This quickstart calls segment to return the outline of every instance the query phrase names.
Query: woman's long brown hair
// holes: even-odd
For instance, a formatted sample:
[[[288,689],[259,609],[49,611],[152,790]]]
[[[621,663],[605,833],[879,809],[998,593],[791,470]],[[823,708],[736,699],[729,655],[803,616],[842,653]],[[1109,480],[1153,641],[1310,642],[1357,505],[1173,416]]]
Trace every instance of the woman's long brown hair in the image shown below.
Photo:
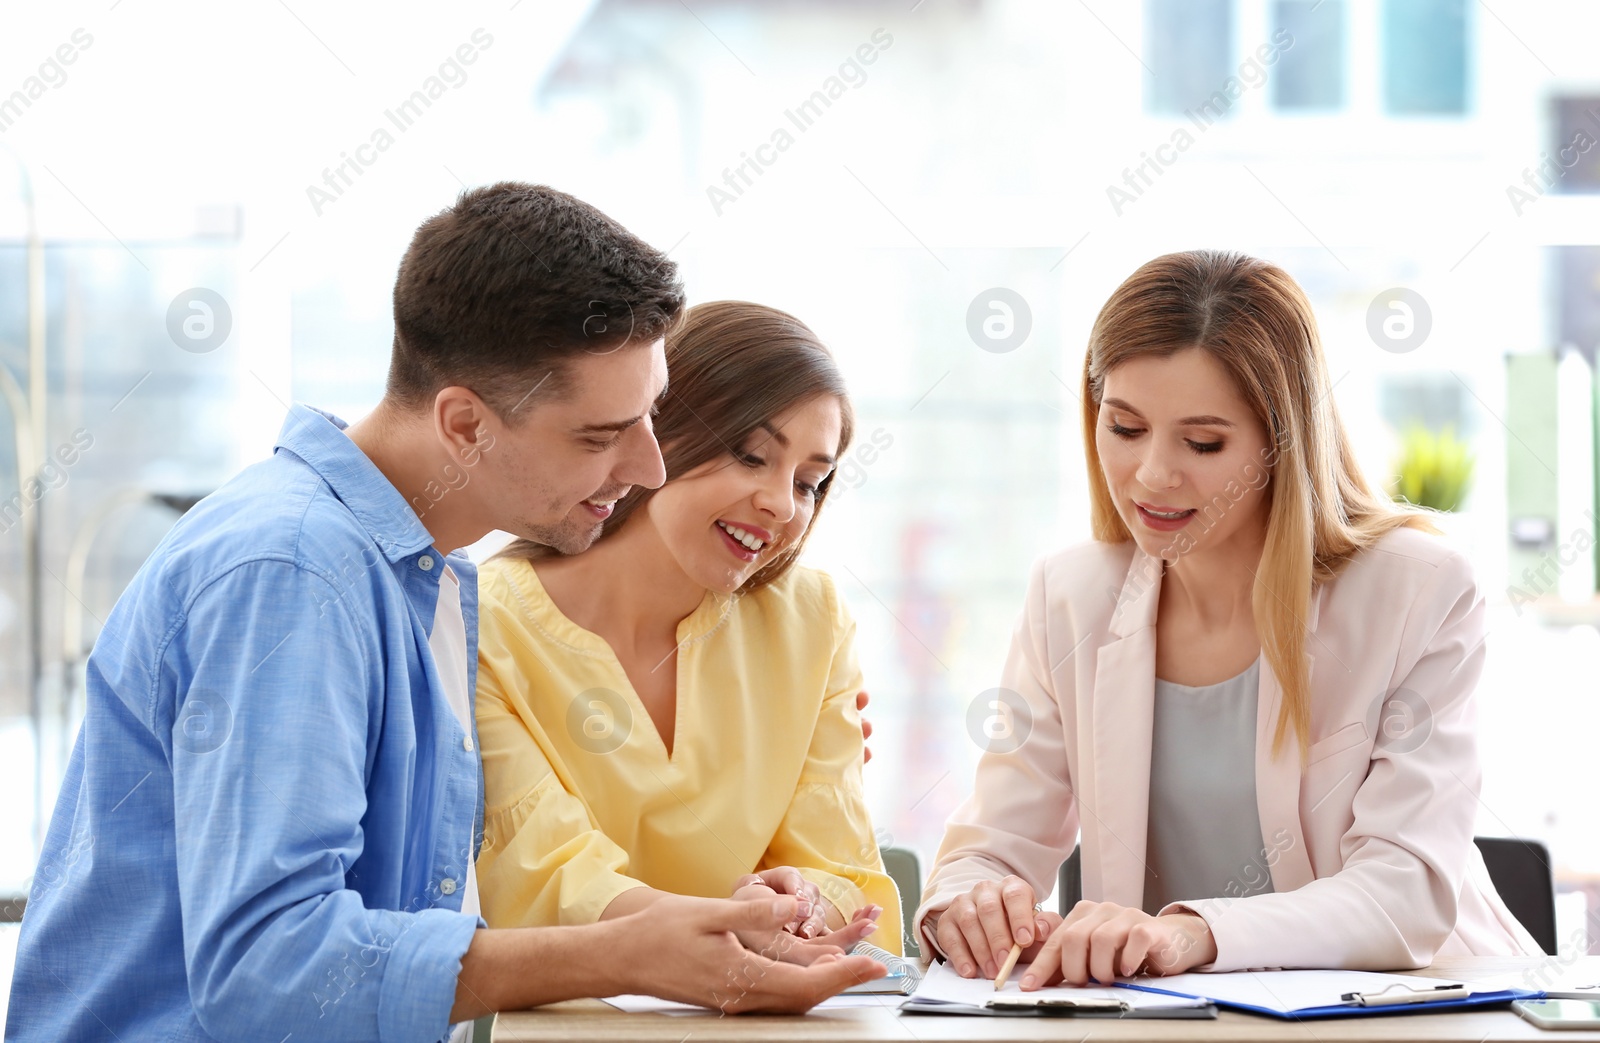
[[[742,301],[716,301],[694,306],[667,336],[665,350],[670,384],[653,423],[669,483],[709,462],[726,457],[731,465],[752,434],[790,409],[821,395],[839,400],[842,432],[834,456],[840,459],[851,442],[854,419],[843,378],[831,353],[802,321],[777,309]],[[746,594],[780,578],[800,556],[810,529],[754,573],[739,590]],[[657,491],[637,487],[618,502],[601,529],[600,541],[621,529]],[[495,555],[531,559],[556,555],[555,549],[520,538]],[[812,526],[823,508],[835,471],[817,486]]]

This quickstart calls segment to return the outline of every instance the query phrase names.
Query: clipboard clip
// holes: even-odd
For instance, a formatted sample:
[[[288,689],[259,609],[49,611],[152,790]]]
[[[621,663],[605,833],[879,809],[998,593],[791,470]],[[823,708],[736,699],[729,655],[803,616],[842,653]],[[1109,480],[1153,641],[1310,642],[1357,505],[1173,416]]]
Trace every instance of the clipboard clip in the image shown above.
[[[1422,989],[1412,989],[1403,984],[1396,982],[1376,992],[1351,992],[1342,994],[1341,998],[1344,1003],[1362,1006],[1373,1006],[1464,999],[1471,995],[1471,990],[1464,984],[1448,984]]]

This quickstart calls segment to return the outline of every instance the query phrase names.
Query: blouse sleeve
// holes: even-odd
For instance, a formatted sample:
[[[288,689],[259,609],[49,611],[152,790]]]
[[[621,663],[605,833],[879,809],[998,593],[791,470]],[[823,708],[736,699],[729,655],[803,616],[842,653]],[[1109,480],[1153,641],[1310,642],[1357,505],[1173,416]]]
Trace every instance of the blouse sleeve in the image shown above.
[[[824,582],[834,625],[835,642],[826,692],[799,781],[789,807],[758,868],[795,866],[847,919],[868,903],[882,906],[881,929],[869,939],[875,945],[901,955],[901,911],[898,891],[884,867],[866,806],[862,782],[863,744],[856,698],[865,683],[854,652],[855,625],[829,580]]]

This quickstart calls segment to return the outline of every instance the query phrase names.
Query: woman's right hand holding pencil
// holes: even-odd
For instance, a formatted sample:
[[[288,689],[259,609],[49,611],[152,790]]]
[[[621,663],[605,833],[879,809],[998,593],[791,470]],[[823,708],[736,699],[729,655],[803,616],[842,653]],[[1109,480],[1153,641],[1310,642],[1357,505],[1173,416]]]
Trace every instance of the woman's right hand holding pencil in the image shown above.
[[[924,921],[924,929],[931,929],[938,947],[945,955],[949,966],[962,976],[994,978],[1014,945],[1022,946],[1021,962],[1028,962],[1061,919],[1057,914],[1039,911],[1032,887],[1019,877],[1012,875],[997,881],[983,881],[955,899],[948,907]]]

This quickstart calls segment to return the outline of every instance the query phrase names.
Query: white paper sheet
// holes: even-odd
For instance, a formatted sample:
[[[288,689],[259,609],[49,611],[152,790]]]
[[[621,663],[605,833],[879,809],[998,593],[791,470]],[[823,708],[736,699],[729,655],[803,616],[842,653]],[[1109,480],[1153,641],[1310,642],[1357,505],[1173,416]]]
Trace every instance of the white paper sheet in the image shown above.
[[[1026,970],[1026,964],[1017,966],[1003,989],[997,992],[994,988],[992,979],[962,977],[942,962],[935,962],[929,968],[913,996],[920,1001],[932,1000],[981,1007],[994,998],[1019,999],[1111,1000],[1125,1003],[1134,1009],[1159,1009],[1203,1006],[1205,1002],[1112,987],[1088,987],[1054,986],[1023,993],[1018,985]]]
[[[1582,999],[1600,1001],[1600,974],[1569,966],[1563,968],[1551,960],[1550,965],[1539,965],[1519,972],[1465,972],[1462,982],[1469,982],[1477,989],[1502,990],[1520,989],[1542,991],[1550,998]]]

